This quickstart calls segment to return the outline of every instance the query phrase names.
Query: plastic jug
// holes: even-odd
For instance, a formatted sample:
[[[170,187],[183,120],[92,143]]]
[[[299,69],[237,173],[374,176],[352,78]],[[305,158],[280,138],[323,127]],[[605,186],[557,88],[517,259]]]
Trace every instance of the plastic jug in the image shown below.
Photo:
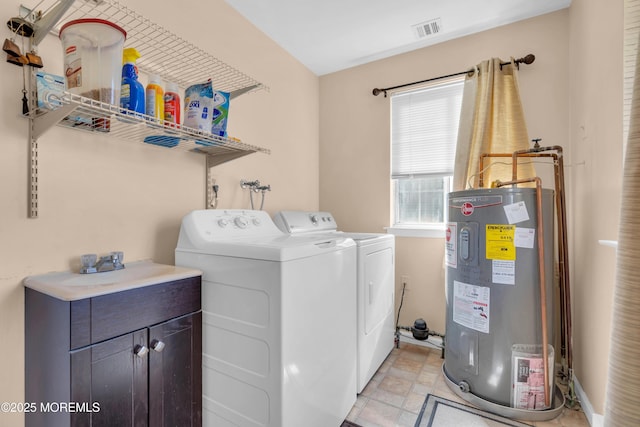
[[[123,61],[120,106],[124,109],[143,114],[145,113],[145,90],[143,85],[138,80],[138,73],[136,61],[140,56],[139,52],[134,48],[126,48],[123,52]]]

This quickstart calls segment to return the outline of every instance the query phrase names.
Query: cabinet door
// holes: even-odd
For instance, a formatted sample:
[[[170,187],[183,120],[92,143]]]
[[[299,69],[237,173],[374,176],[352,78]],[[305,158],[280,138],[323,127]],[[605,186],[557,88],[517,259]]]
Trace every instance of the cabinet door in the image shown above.
[[[89,411],[72,413],[72,426],[113,427],[148,427],[148,364],[147,329],[138,331],[78,350],[71,353],[71,401],[88,405]]]
[[[149,414],[150,426],[157,427],[200,427],[202,423],[202,373],[201,312],[191,314],[177,318],[150,328],[149,339],[150,348],[149,365]]]

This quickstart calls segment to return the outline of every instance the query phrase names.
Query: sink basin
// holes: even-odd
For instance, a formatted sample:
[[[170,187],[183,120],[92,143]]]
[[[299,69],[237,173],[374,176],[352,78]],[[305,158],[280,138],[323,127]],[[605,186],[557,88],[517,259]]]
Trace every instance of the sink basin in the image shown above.
[[[85,274],[72,274],[65,278],[61,277],[59,284],[63,286],[107,286],[122,282],[131,282],[159,275],[171,274],[176,267],[166,265],[151,263],[133,263],[133,266],[126,265],[124,269],[99,273]]]
[[[185,278],[197,276],[202,274],[199,270],[191,269],[156,263],[149,261],[140,261],[126,264],[124,269],[106,272],[89,274],[82,274],[70,272],[54,272],[25,278],[24,286],[63,300],[69,301],[93,297],[135,288],[152,285]]]

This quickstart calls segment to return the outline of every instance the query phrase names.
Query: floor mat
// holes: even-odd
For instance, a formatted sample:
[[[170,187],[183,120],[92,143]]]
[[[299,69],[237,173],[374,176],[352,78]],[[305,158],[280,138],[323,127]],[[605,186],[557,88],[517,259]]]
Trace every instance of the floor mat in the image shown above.
[[[503,417],[446,399],[434,395],[428,394],[422,407],[421,411],[415,424],[415,427],[457,427],[461,426],[470,427],[532,427],[531,425]]]

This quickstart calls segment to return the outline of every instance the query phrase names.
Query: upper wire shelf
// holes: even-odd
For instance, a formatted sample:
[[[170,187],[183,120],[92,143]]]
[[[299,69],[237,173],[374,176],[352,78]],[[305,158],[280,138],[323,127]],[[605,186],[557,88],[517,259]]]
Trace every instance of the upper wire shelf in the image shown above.
[[[146,18],[116,0],[75,0],[50,31],[57,35],[64,24],[72,20],[90,18],[104,19],[120,26],[127,32],[125,47],[135,47],[141,55],[137,62],[138,69],[147,74],[157,74],[167,81],[173,82],[182,88],[211,79],[214,89],[230,92],[232,98],[241,94],[258,90],[269,90],[266,86],[247,75],[232,67],[200,48]],[[38,16],[41,9],[43,14],[59,5],[63,0],[42,0],[32,9],[28,9],[32,17]]]

